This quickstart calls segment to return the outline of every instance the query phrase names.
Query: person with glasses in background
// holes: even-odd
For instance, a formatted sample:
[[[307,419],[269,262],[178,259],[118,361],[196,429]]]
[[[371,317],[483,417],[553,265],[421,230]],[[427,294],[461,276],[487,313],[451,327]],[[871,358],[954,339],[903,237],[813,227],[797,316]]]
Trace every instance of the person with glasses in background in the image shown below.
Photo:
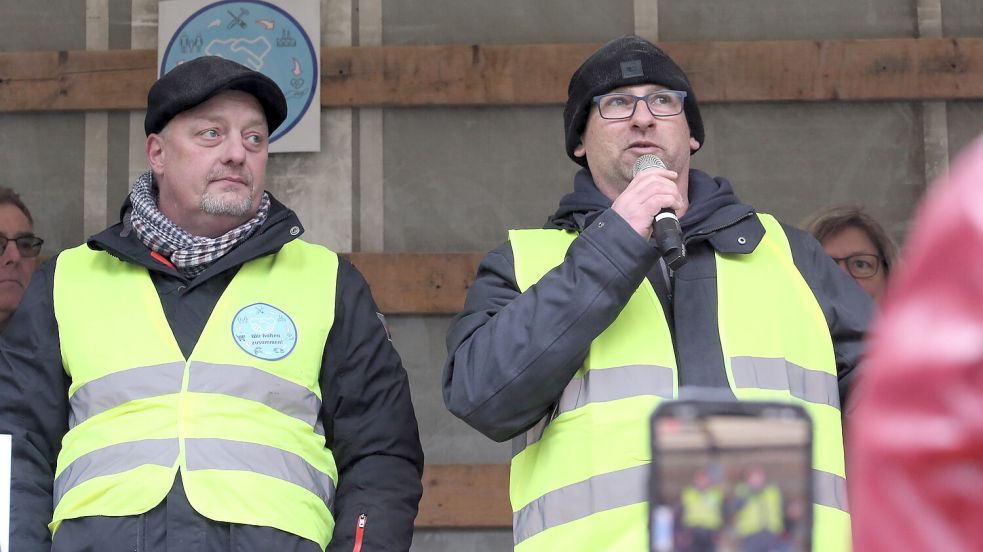
[[[898,248],[881,225],[860,206],[834,206],[822,210],[814,214],[806,224],[806,228],[821,244],[826,253],[845,271],[854,279],[875,302],[879,301],[887,285],[889,275],[896,262]]]
[[[464,307],[449,329],[443,381],[444,400],[450,411],[495,441],[513,440],[510,485],[515,550],[647,550],[649,418],[659,401],[698,395],[743,400],[767,399],[801,404],[812,414],[817,452],[814,473],[814,550],[836,552],[848,549],[850,518],[846,505],[840,406],[844,377],[855,370],[872,306],[871,300],[833,264],[814,238],[740,201],[728,180],[691,168],[691,157],[705,144],[706,134],[694,90],[682,69],[661,49],[640,37],[628,36],[612,40],[593,53],[571,77],[563,119],[566,154],[581,167],[545,228],[509,231],[509,240],[483,258]],[[681,230],[678,241],[660,239],[666,209],[674,209]]]
[[[16,310],[36,268],[43,241],[33,233],[33,219],[30,212],[17,193],[9,188],[0,186],[0,257],[0,330],[6,327],[7,323]]]

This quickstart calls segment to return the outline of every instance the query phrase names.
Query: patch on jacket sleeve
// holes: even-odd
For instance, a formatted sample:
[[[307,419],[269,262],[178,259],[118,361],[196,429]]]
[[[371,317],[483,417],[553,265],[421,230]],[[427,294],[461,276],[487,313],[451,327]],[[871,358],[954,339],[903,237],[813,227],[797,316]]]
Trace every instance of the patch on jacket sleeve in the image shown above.
[[[386,334],[388,341],[392,342],[391,332],[390,331],[390,327],[385,318],[383,314],[378,311],[376,314],[382,325]]]

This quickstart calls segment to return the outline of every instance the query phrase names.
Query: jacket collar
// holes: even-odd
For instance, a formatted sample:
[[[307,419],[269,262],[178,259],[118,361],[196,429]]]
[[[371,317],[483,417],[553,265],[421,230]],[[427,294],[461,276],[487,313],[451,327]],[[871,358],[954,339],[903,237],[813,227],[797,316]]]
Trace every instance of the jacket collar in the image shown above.
[[[740,201],[729,182],[722,177],[713,177],[701,171],[692,169],[689,174],[689,209],[680,222],[687,242],[708,241],[713,248],[722,253],[751,253],[764,236],[764,229],[757,217],[753,207]],[[556,212],[548,219],[545,228],[556,228],[578,232],[589,226],[598,215],[611,206],[611,201],[599,191],[593,181],[589,170],[582,169],[574,176],[574,191],[563,197]]]

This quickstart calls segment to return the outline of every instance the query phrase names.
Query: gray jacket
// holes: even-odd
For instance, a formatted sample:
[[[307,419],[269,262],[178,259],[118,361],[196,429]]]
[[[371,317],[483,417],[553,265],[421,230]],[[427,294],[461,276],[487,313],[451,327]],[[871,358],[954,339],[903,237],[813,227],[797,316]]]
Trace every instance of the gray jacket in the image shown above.
[[[687,248],[688,263],[670,277],[652,244],[643,239],[614,211],[593,184],[589,172],[582,170],[575,179],[575,192],[567,196],[545,226],[579,231],[563,262],[523,294],[517,289],[511,245],[506,242],[483,258],[463,310],[454,320],[447,336],[448,357],[443,374],[443,394],[447,409],[493,440],[504,441],[523,432],[545,416],[582,363],[593,340],[612,323],[644,278],[649,277],[664,307],[674,342],[680,388],[715,388],[727,394],[728,387],[718,329],[715,253],[752,253],[765,232],[753,208],[738,201],[727,181],[695,170],[690,172],[690,208],[681,221]],[[862,351],[862,342],[873,308],[871,300],[849,276],[838,268],[809,234],[784,224],[795,264],[814,293],[829,325],[840,383],[842,404]]]

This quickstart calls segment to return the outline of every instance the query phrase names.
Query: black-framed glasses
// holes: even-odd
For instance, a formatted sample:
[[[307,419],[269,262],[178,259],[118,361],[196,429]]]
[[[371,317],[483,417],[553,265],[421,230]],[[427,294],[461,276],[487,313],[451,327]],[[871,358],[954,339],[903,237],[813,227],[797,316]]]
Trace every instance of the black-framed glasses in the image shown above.
[[[884,261],[883,257],[879,255],[869,254],[856,254],[841,258],[831,258],[838,264],[843,265],[851,276],[857,279],[865,279],[875,276],[878,272],[880,267]]]
[[[670,90],[661,90],[642,96],[623,93],[613,93],[596,96],[592,98],[593,103],[597,104],[600,116],[606,119],[626,119],[633,116],[638,102],[643,100],[652,116],[657,117],[668,117],[676,115],[682,112],[685,98],[688,94],[684,91]]]
[[[34,257],[39,256],[44,240],[34,235],[29,235],[13,238],[0,234],[0,256],[5,251],[9,242],[14,242],[22,258],[23,257]]]

